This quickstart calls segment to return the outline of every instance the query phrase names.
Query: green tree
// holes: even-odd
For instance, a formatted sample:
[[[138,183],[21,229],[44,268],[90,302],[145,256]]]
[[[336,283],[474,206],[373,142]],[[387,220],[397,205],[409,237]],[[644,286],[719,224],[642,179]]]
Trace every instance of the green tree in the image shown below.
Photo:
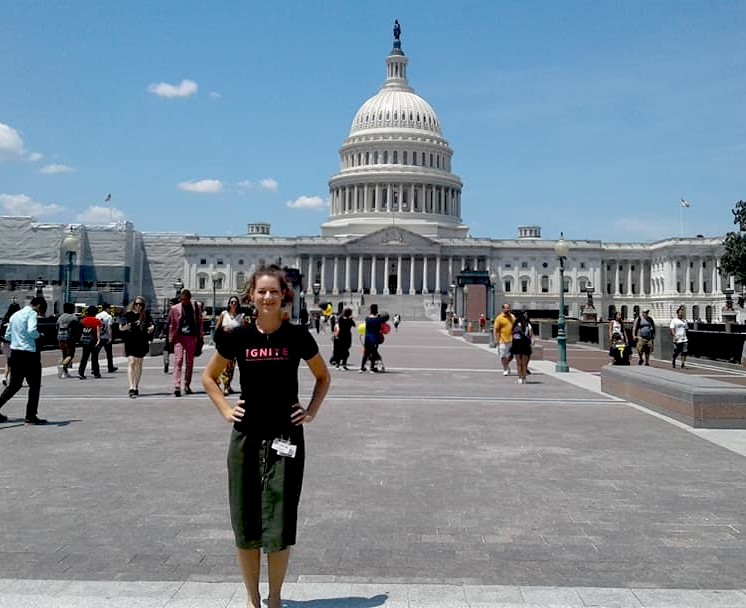
[[[737,284],[743,288],[746,284],[746,201],[739,200],[732,211],[734,218],[734,224],[738,226],[738,231],[734,231],[728,232],[724,241],[725,252],[721,257],[720,261],[721,273],[725,275],[733,275]]]

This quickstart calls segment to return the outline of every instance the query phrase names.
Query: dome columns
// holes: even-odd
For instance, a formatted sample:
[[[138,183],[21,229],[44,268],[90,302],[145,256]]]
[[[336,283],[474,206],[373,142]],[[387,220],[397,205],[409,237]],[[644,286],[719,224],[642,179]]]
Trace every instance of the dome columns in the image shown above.
[[[460,218],[460,205],[461,193],[460,188],[448,185],[433,184],[424,182],[372,183],[365,182],[357,184],[333,187],[331,193],[331,218],[349,215],[384,213],[433,215]]]

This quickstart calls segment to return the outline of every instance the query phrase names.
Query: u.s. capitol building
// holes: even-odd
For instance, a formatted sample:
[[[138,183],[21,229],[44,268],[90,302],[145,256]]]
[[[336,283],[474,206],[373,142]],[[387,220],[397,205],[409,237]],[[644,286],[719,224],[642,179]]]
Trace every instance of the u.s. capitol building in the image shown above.
[[[378,92],[362,104],[352,120],[349,134],[340,148],[340,170],[329,179],[329,216],[318,237],[274,237],[268,224],[253,223],[242,237],[141,233],[130,222],[107,226],[37,224],[30,218],[0,218],[0,232],[6,245],[0,255],[0,304],[7,304],[12,295],[30,297],[35,281],[43,280],[45,293],[59,312],[69,267],[73,300],[95,303],[105,300],[118,305],[140,293],[150,300],[153,308],[161,308],[180,285],[190,288],[195,298],[211,306],[214,288],[219,306],[232,294],[240,291],[251,272],[259,263],[272,262],[299,269],[309,301],[314,283],[321,299],[359,304],[363,297],[414,318],[439,317],[449,300],[449,288],[463,268],[482,271],[493,281],[496,304],[507,302],[516,310],[556,310],[559,291],[559,262],[554,251],[555,241],[543,239],[539,226],[518,226],[516,239],[504,240],[472,237],[461,219],[463,182],[452,170],[452,153],[435,110],[408,84],[408,60],[402,49],[397,28],[392,50],[386,59],[386,79]],[[595,307],[604,319],[616,308],[630,318],[635,307],[650,308],[653,318],[668,319],[680,303],[687,307],[687,318],[719,320],[725,284],[718,273],[718,257],[723,253],[722,238],[668,238],[652,243],[618,243],[572,239],[565,267],[565,301],[571,316],[578,316],[587,301],[586,286],[593,285]],[[76,239],[64,241],[72,231]]]

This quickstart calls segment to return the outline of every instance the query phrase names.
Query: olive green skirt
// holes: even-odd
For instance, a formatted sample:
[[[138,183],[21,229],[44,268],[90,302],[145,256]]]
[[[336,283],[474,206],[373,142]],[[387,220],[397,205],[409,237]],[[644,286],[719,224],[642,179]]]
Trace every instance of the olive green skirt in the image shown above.
[[[297,515],[302,486],[304,463],[304,440],[302,426],[292,429],[291,440],[297,447],[296,457],[292,458],[280,456],[271,448],[272,440],[251,438],[234,429],[231,435],[228,453],[229,500],[231,519],[238,549],[262,549],[267,553],[281,551],[296,543]]]

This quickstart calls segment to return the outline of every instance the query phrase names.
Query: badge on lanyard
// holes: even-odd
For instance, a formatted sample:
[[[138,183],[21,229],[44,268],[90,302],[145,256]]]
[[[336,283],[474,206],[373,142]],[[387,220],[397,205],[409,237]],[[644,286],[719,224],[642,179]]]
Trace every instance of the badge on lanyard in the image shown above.
[[[294,458],[297,450],[297,446],[293,444],[288,440],[279,438],[272,441],[271,447],[281,456],[284,456]]]

